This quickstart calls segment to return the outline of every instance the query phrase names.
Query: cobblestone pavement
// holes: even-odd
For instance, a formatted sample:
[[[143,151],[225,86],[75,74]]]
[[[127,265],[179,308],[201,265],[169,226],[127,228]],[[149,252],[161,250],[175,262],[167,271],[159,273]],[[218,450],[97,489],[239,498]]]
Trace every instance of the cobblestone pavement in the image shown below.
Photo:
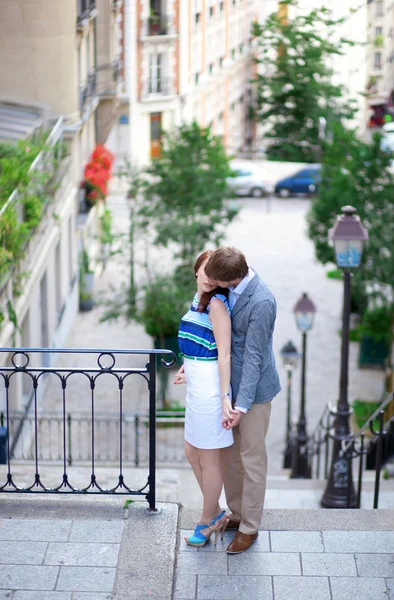
[[[177,559],[174,599],[179,600],[299,600],[392,600],[394,596],[394,531],[261,531],[257,541],[246,554],[228,556],[225,550],[235,533],[226,532],[223,541],[219,541],[216,549],[211,542],[201,549],[189,548],[183,540],[184,536],[191,535],[191,530],[180,530],[180,550]]]

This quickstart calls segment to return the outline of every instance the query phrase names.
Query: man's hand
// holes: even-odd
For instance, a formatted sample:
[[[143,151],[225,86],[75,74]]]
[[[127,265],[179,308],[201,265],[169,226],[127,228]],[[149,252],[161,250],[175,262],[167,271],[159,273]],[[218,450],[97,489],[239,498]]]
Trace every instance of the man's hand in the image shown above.
[[[184,372],[184,365],[182,365],[176,374],[174,378],[174,384],[185,384],[186,382],[186,378]]]
[[[243,414],[242,412],[237,410],[231,409],[230,414],[230,420],[223,420],[222,423],[223,427],[228,430],[235,427],[239,425],[240,420]]]

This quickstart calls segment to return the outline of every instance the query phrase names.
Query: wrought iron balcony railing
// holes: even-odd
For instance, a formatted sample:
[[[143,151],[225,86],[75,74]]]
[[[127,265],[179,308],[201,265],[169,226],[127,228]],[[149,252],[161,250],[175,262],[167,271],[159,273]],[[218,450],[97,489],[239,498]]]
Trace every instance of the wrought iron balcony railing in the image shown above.
[[[113,96],[119,93],[122,82],[122,64],[120,60],[116,60],[111,63],[96,66],[95,79],[95,92],[100,96]]]
[[[164,15],[153,15],[148,18],[141,21],[141,37],[143,38],[159,36],[175,35],[174,19]]]
[[[84,86],[80,88],[80,111],[82,112],[87,102],[95,96],[96,92],[96,73],[93,72],[88,75],[87,81]]]
[[[96,4],[95,0],[77,0],[77,26],[82,27],[86,22],[95,16]]]
[[[119,494],[146,496],[151,511],[156,509],[156,360],[164,354],[169,362],[161,361],[164,367],[175,365],[175,354],[169,350],[124,350],[5,348],[0,350],[0,398],[4,398],[4,415],[0,432],[0,464],[6,465],[4,471],[0,468],[4,480],[0,482],[0,492],[16,493]],[[125,422],[136,393],[136,383],[142,379],[146,384],[145,402],[148,419],[141,419],[140,428],[146,428],[145,442],[148,446],[148,473],[145,485],[134,487],[123,470],[128,454]],[[57,408],[62,417],[57,423],[57,459],[60,463],[58,474],[54,478],[44,472],[45,450],[49,439],[40,407],[47,397],[57,400]],[[70,466],[72,462],[72,449],[79,428],[72,430],[69,415],[75,413],[76,397],[79,412],[84,411],[86,418],[85,422],[81,421],[80,435],[84,437],[90,469],[90,475],[82,486],[75,483],[76,475]],[[104,486],[97,471],[97,463],[104,448],[109,443],[116,449],[111,457],[115,463],[113,470],[113,479],[109,487]],[[29,389],[28,402],[23,415],[14,428],[12,401],[20,390]],[[109,430],[100,419],[103,399],[110,402],[112,413],[116,411],[116,426]],[[28,468],[15,476],[15,457],[22,452],[27,452],[34,465],[34,472]],[[138,357],[141,366],[131,367]],[[53,365],[48,367],[38,366],[44,364]],[[114,439],[108,440],[109,432]]]
[[[27,221],[24,203],[24,197],[31,195],[43,197],[42,215],[39,227],[40,228],[45,221],[46,215],[46,208],[52,196],[48,192],[48,186],[60,176],[58,170],[62,159],[63,147],[62,143],[63,133],[63,117],[60,117],[54,126],[45,142],[44,148],[36,157],[30,167],[29,172],[32,176],[30,182],[22,194],[19,189],[15,189],[6,202],[0,209],[0,219],[10,219],[12,213],[16,213],[16,221],[18,225],[22,225]],[[2,275],[0,279],[0,304],[2,301],[2,294],[10,279],[13,270],[11,267],[8,272]],[[34,231],[25,245],[26,254],[30,254],[34,246]],[[26,267],[26,271],[30,270]]]

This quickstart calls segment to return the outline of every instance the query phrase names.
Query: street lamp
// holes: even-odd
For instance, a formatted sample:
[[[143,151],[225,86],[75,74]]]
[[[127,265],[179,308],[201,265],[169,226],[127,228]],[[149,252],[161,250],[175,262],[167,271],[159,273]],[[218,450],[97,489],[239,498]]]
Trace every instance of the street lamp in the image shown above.
[[[306,362],[306,343],[307,333],[312,329],[316,307],[305,292],[295,305],[294,310],[297,327],[302,334],[302,364],[301,387],[300,413],[297,425],[297,432],[293,442],[291,466],[291,478],[311,478],[311,469],[309,459],[307,452],[307,435],[305,405],[305,384]]]
[[[287,410],[286,433],[286,443],[284,455],[283,468],[290,468],[291,466],[292,446],[293,444],[291,428],[291,400],[292,378],[292,372],[297,366],[299,354],[293,343],[289,340],[283,347],[280,352],[282,359],[284,368],[286,369],[287,375]]]
[[[348,402],[348,373],[349,339],[351,270],[360,266],[364,243],[368,240],[368,233],[361,223],[354,207],[346,206],[342,208],[343,214],[337,217],[335,224],[329,231],[329,239],[333,241],[337,266],[343,269],[344,288],[342,322],[341,365],[339,397],[335,411],[335,419],[334,430],[330,432],[330,436],[333,440],[333,451],[329,477],[326,488],[321,501],[321,505],[326,508],[355,508],[357,504],[353,481],[351,472],[349,473],[346,457],[341,457],[340,453],[342,442],[348,440],[351,435],[349,419],[351,412]]]

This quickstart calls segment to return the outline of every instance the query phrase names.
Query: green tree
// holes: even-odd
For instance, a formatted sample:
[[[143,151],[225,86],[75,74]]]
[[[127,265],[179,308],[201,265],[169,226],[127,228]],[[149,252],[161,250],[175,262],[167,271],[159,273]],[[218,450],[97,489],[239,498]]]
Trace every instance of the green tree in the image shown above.
[[[309,236],[314,244],[317,259],[324,264],[334,261],[333,249],[329,244],[328,231],[341,211],[342,206],[349,204],[354,206],[363,223],[368,229],[369,239],[364,252],[360,268],[354,270],[352,288],[359,296],[369,298],[369,306],[384,307],[391,316],[392,329],[394,325],[394,178],[391,166],[393,155],[381,148],[381,136],[376,134],[369,144],[358,139],[354,130],[345,129],[337,124],[332,127],[333,139],[331,143],[324,143],[322,165],[322,180],[318,196],[314,200],[307,216]]]
[[[154,162],[149,170],[150,179],[144,190],[145,204],[144,213],[155,230],[155,245],[166,247],[172,243],[176,244],[175,257],[185,264],[190,265],[198,253],[210,243],[217,245],[224,236],[226,227],[237,213],[233,208],[226,206],[225,201],[229,194],[226,179],[232,175],[227,156],[220,138],[213,135],[210,128],[202,128],[196,123],[182,125],[172,132],[163,135],[162,157]]]
[[[266,137],[271,140],[267,151],[268,157],[273,160],[282,160],[316,162],[319,156],[319,117],[324,117],[330,127],[332,121],[352,118],[355,111],[353,102],[344,99],[344,88],[332,82],[333,71],[330,65],[330,59],[337,55],[343,55],[347,46],[354,44],[345,38],[335,41],[335,34],[343,19],[333,19],[331,11],[324,7],[311,10],[308,14],[299,14],[292,20],[284,19],[276,13],[271,14],[264,24],[253,24],[253,33],[257,42],[257,51],[255,61],[259,66],[258,73],[255,80],[256,88],[256,106],[252,113],[257,120],[265,125],[267,129]],[[281,4],[290,7],[297,7],[297,0],[284,0]]]

